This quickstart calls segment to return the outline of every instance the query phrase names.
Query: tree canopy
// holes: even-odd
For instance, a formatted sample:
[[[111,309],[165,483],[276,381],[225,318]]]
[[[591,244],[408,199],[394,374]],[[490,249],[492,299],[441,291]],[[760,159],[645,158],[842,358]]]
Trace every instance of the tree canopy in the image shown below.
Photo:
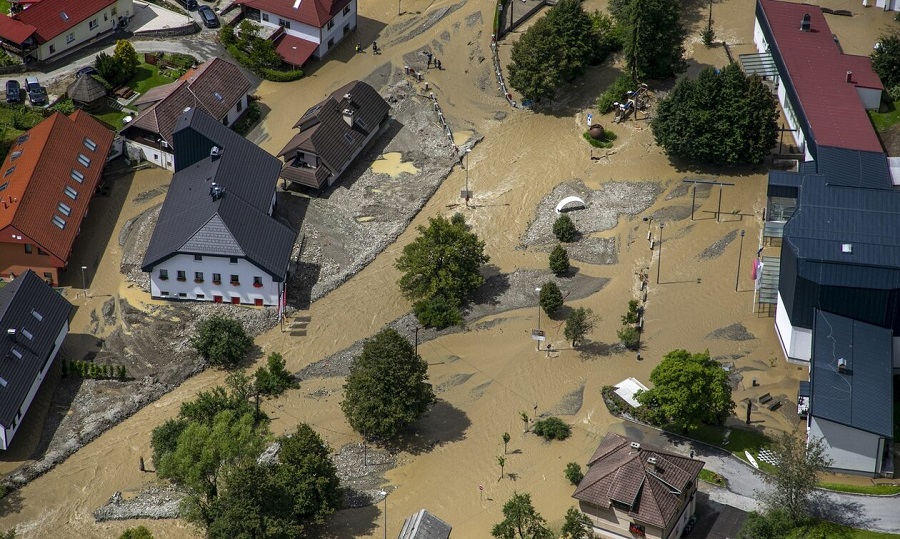
[[[539,302],[540,306],[548,316],[551,316],[557,312],[562,307],[564,302],[562,294],[558,286],[554,281],[548,281],[541,286],[541,290],[539,296]]]
[[[564,332],[565,338],[572,343],[573,348],[577,347],[593,329],[596,320],[591,309],[581,307],[572,310],[567,318]]]
[[[636,398],[642,405],[646,406],[651,419],[658,424],[670,423],[684,431],[689,431],[703,424],[722,424],[729,415],[733,412],[735,405],[731,398],[732,392],[728,374],[719,363],[710,358],[708,351],[692,354],[682,348],[668,352],[650,374],[650,381],[655,385],[651,390],[637,392]]]
[[[872,67],[881,80],[885,88],[889,90],[894,87],[900,85],[900,33],[893,32],[880,37],[874,50],[871,55]]]
[[[407,339],[391,328],[386,328],[364,344],[361,354],[354,362],[344,385],[345,397],[340,406],[352,428],[368,438],[391,439],[424,414],[435,400],[433,389],[427,382],[427,363],[416,354],[413,346]]]
[[[119,85],[124,83],[133,77],[140,62],[134,48],[128,40],[118,40],[112,55],[102,52],[97,55],[95,61],[95,66],[99,75],[111,85]]]
[[[759,164],[766,159],[777,140],[777,105],[769,90],[758,75],[746,76],[737,64],[731,64],[721,70],[707,68],[701,71],[696,79],[681,78],[667,97],[659,101],[656,115],[650,123],[656,141],[670,157],[711,164]]]
[[[549,270],[558,276],[562,276],[568,273],[571,267],[567,250],[565,248],[558,244],[551,252],[548,259],[549,263]]]
[[[512,498],[505,503],[502,510],[505,519],[492,528],[492,536],[498,539],[553,539],[554,533],[547,528],[545,519],[536,511],[531,502],[530,493],[514,493]]]
[[[200,322],[197,326],[191,342],[197,352],[212,365],[229,367],[234,366],[245,358],[252,345],[252,340],[247,334],[240,322],[234,319],[216,314]]]
[[[812,438],[807,442],[806,435],[796,432],[781,432],[770,449],[778,463],[773,472],[761,476],[769,488],[761,493],[761,498],[769,511],[782,510],[796,519],[801,519],[810,516],[810,500],[819,481],[818,476],[827,467],[831,465],[831,461],[825,454],[825,447],[821,439]]]
[[[447,327],[446,319],[435,316],[428,317],[427,308],[443,302],[443,310],[456,312],[459,308],[484,281],[480,271],[482,265],[488,262],[489,258],[484,252],[484,244],[465,222],[464,217],[459,212],[448,220],[442,216],[430,219],[427,227],[419,225],[419,235],[414,241],[404,247],[402,255],[398,258],[395,265],[403,274],[398,283],[403,293],[408,299],[416,301],[415,310],[420,322],[425,326]],[[451,319],[462,321],[458,314]]]
[[[669,0],[622,0],[611,3],[610,9],[617,22],[623,27],[624,46],[627,68],[634,83],[646,79],[661,79],[673,76],[684,71],[687,65],[684,59],[684,40],[687,34],[681,19],[681,2]]]

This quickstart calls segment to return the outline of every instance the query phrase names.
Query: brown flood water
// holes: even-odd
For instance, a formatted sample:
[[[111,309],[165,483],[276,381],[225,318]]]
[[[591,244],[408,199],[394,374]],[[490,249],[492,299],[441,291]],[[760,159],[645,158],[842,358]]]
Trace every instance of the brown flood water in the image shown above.
[[[642,362],[633,353],[583,356],[565,344],[561,321],[544,319],[543,326],[556,351],[551,358],[536,352],[528,332],[536,323],[536,308],[512,311],[486,318],[495,322],[486,329],[451,335],[419,345],[433,384],[469,375],[466,381],[443,392],[421,435],[432,449],[400,458],[398,467],[388,474],[388,536],[396,536],[405,517],[424,506],[454,526],[454,537],[487,537],[512,491],[530,492],[537,510],[556,526],[573,500],[562,470],[569,461],[584,463],[613,420],[603,405],[599,388],[633,376],[645,381],[661,356],[673,348],[708,349],[713,356],[735,355],[746,379],[756,376],[764,387],[735,391],[735,401],[767,391],[791,399],[804,370],[784,364],[773,328],[774,319],[753,314],[749,263],[758,246],[766,176],[763,168],[755,171],[704,171],[701,176],[737,184],[723,191],[723,223],[713,217],[718,193],[698,200],[697,221],[688,218],[666,222],[660,286],[655,284],[659,251],[646,248],[647,223],[623,215],[615,229],[597,235],[617,238],[620,256],[616,265],[595,266],[574,262],[582,274],[611,279],[602,291],[573,305],[590,307],[603,318],[590,339],[612,344],[628,300],[637,297],[636,271],[651,269]],[[401,248],[414,237],[414,228],[429,217],[461,210],[485,242],[493,265],[503,272],[546,268],[546,253],[517,248],[539,201],[559,183],[579,179],[595,189],[610,181],[659,181],[665,188],[646,215],[665,207],[690,205],[690,196],[663,200],[682,180],[699,174],[675,170],[655,145],[645,120],[613,126],[610,116],[594,117],[619,135],[610,157],[593,162],[581,135],[591,103],[619,70],[608,66],[592,68],[549,115],[513,110],[496,94],[488,44],[494,1],[471,0],[420,36],[391,47],[396,24],[453,1],[403,0],[401,18],[394,2],[362,2],[360,42],[378,40],[384,55],[353,54],[351,42],[308,78],[289,84],[264,83],[257,92],[269,108],[261,146],[274,153],[292,136],[291,126],[305,109],[350,79],[363,78],[385,62],[402,67],[402,55],[425,48],[445,30],[451,34],[440,57],[445,69],[426,76],[459,137],[468,130],[485,136],[470,154],[469,179],[474,209],[456,207],[466,171],[456,169],[400,238],[358,275],[299,315],[311,318],[306,337],[290,337],[276,328],[257,339],[265,352],[281,351],[293,371],[379,331],[383,325],[410,310],[398,292],[393,262]],[[0,530],[15,526],[22,538],[116,537],[127,527],[144,524],[160,539],[200,536],[181,521],[94,523],[91,513],[115,492],[134,493],[152,481],[152,475],[137,472],[138,457],[149,458],[150,430],[177,413],[179,403],[224,380],[223,372],[209,371],[195,377],[86,446],[62,464],[0,502]],[[92,217],[101,212],[98,226],[112,229],[110,247],[101,255],[83,246],[85,260],[97,257],[100,270],[90,280],[91,298],[79,298],[73,331],[86,331],[91,311],[112,294],[124,295],[135,307],[152,300],[124,283],[118,269],[122,253],[115,240],[123,221],[162,201],[162,196],[135,206],[131,201],[136,195],[169,182],[170,174],[152,170],[139,172],[131,181],[121,214],[112,206],[92,205]],[[357,440],[339,410],[341,380],[312,380],[267,405],[276,435],[294,428],[298,421],[310,422],[334,448]],[[522,432],[521,411],[544,413],[582,386],[584,403],[576,415],[563,418],[575,426],[571,440],[546,444]],[[753,1],[728,0],[714,5],[715,32],[734,45],[734,54],[752,51]],[[890,15],[869,10],[860,18],[830,17],[846,51],[865,54]],[[336,537],[382,537],[385,503],[373,507],[343,511],[332,517],[328,530]],[[723,65],[727,60],[723,48],[705,49],[699,42],[699,29],[706,19],[704,8],[689,19],[697,24],[687,44],[693,71],[704,65]],[[731,242],[718,257],[700,262],[696,255],[730,232],[745,229],[739,292],[735,292],[738,240]],[[704,339],[709,332],[739,322],[757,338],[743,341]],[[758,413],[764,428],[785,429],[794,425],[787,413]],[[503,431],[513,434],[505,472],[513,475],[498,481]],[[856,1],[823,1],[829,7],[862,11]],[[465,17],[481,11],[483,23],[468,28]],[[335,392],[315,401],[306,395],[321,388]],[[72,275],[72,297],[79,293],[80,275]],[[605,2],[588,0],[587,9],[603,8]],[[508,62],[509,41],[501,44],[501,56]],[[498,110],[508,114],[503,121],[493,119]],[[93,225],[87,225],[81,236],[90,238]],[[4,462],[7,471],[18,463]]]

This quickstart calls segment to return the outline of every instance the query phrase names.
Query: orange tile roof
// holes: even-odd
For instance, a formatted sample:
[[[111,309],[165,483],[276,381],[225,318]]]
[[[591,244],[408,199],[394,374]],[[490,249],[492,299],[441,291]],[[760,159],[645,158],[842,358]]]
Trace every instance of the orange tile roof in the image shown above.
[[[44,250],[62,260],[67,260],[91,199],[99,182],[114,136],[113,132],[86,113],[77,111],[69,117],[57,112],[21,136],[11,148],[0,170],[0,230],[11,226],[30,238]],[[89,160],[88,167],[79,161],[81,154]],[[86,139],[95,143],[94,150],[89,149]],[[75,200],[66,193],[74,193]],[[80,173],[82,180],[75,180]],[[62,228],[56,223],[63,223]]]

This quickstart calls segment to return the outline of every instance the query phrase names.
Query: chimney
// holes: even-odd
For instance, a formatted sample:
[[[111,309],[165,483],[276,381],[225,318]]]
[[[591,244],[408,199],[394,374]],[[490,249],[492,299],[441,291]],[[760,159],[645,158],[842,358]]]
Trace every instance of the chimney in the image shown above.
[[[353,110],[349,108],[345,108],[344,110],[343,108],[342,115],[344,120],[347,124],[348,126],[352,127],[353,125]]]
[[[847,372],[847,368],[846,370],[847,364],[845,358],[840,358],[837,360],[838,372],[842,374],[846,374]]]
[[[210,188],[210,195],[213,201],[219,200],[223,194],[224,190],[220,188],[216,182],[212,182]]]
[[[846,73],[846,81],[847,83],[851,83],[853,82],[852,78],[853,72],[848,70]]]
[[[811,18],[809,13],[807,13],[803,16],[800,27],[801,31],[809,32],[811,29]]]
[[[646,462],[647,464],[647,471],[653,472],[657,472],[658,471],[657,462],[658,462],[656,457],[649,457]]]
[[[221,149],[217,146],[213,146],[210,151],[210,155],[212,160],[213,161],[217,160],[221,155],[222,153],[222,149]]]
[[[12,341],[16,343],[16,329],[12,328],[8,328],[10,329],[7,329],[7,334]]]
[[[636,442],[631,442],[630,446],[631,446],[632,449],[636,449],[639,450],[641,446],[640,443]]]

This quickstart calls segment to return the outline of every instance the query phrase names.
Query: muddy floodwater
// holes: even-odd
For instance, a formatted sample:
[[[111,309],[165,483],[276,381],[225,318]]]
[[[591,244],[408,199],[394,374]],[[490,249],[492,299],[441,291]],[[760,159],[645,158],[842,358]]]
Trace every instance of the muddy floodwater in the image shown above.
[[[269,110],[253,139],[268,152],[277,153],[293,134],[292,126],[302,112],[351,79],[365,79],[380,89],[403,80],[403,65],[421,70],[453,129],[454,144],[463,145],[475,132],[484,137],[467,156],[468,172],[457,165],[404,233],[352,279],[293,316],[305,324],[302,336],[276,327],[256,339],[264,354],[281,352],[293,373],[366,337],[411,310],[399,293],[394,259],[428,218],[460,211],[487,245],[489,275],[510,274],[519,270],[547,272],[548,241],[539,241],[540,223],[552,221],[550,193],[564,183],[591,196],[588,211],[607,207],[602,223],[581,237],[585,245],[601,246],[572,261],[579,279],[604,279],[598,293],[566,304],[591,308],[601,318],[583,350],[573,350],[563,335],[563,318],[540,317],[553,353],[537,352],[529,332],[539,324],[535,298],[530,307],[505,310],[502,304],[465,330],[420,343],[419,352],[429,365],[429,379],[439,390],[439,405],[415,426],[416,440],[385,475],[386,503],[335,513],[323,533],[333,538],[382,537],[387,505],[387,535],[395,538],[405,517],[425,507],[452,525],[454,538],[486,538],[512,491],[530,492],[536,509],[554,526],[560,526],[574,490],[562,473],[567,462],[584,463],[614,421],[601,400],[600,389],[632,376],[645,382],[663,354],[675,348],[709,352],[737,371],[735,402],[767,392],[788,402],[776,412],[758,411],[755,425],[768,430],[789,429],[799,423],[790,403],[806,370],[784,363],[774,330],[774,318],[754,312],[750,263],[759,249],[767,170],[763,168],[678,170],[655,145],[646,118],[618,124],[592,106],[598,95],[622,70],[618,61],[593,67],[554,101],[536,112],[512,109],[498,92],[489,47],[494,0],[403,0],[399,17],[396,2],[361,1],[358,39],[367,52],[355,54],[349,40],[299,82],[280,84],[265,82],[255,91]],[[200,373],[91,442],[55,468],[0,501],[0,530],[15,527],[22,538],[116,537],[127,527],[145,524],[158,539],[202,536],[180,520],[95,523],[91,513],[118,491],[128,498],[157,479],[137,469],[140,456],[149,462],[151,429],[176,415],[180,403],[224,381],[224,372],[212,370]],[[90,263],[89,297],[83,297],[80,274],[69,271],[67,296],[78,306],[71,332],[84,335],[91,326],[90,313],[111,296],[125,298],[134,308],[148,309],[157,302],[126,281],[118,269],[124,253],[116,240],[124,222],[161,203],[172,174],[151,168],[120,184],[122,205],[94,204],[69,267]],[[299,421],[310,423],[334,449],[359,441],[340,411],[342,378],[312,377],[280,398],[264,402],[275,435],[293,430]],[[846,53],[868,54],[875,36],[890,22],[890,13],[863,9],[859,1],[823,0],[821,5],[854,11],[854,17],[829,17]],[[712,4],[716,39],[726,39],[733,55],[752,51],[753,0],[726,0]],[[689,73],[728,62],[725,47],[704,48],[698,35],[707,18],[705,1],[687,2]],[[644,299],[637,275],[648,275],[641,359],[617,346],[616,330],[630,299]],[[548,443],[522,431],[522,413],[558,415],[575,428],[569,441]],[[582,139],[588,113],[618,136],[612,150],[594,150]],[[416,173],[404,158],[404,152],[388,152],[370,166],[393,177]],[[719,188],[698,190],[693,220],[687,178],[717,180],[733,184],[721,189],[721,214],[717,219]],[[10,472],[30,455],[24,450],[4,456],[0,470]],[[503,480],[495,459],[503,453],[502,433],[512,434]],[[443,70],[427,70],[420,51],[428,49],[442,61]],[[501,59],[507,63],[514,34],[499,43]],[[472,197],[467,208],[459,198],[467,176]],[[586,9],[603,9],[606,2],[587,0]],[[383,54],[373,55],[367,45],[375,38]],[[441,18],[428,17],[438,9],[453,8]],[[647,201],[620,200],[626,193]]]

